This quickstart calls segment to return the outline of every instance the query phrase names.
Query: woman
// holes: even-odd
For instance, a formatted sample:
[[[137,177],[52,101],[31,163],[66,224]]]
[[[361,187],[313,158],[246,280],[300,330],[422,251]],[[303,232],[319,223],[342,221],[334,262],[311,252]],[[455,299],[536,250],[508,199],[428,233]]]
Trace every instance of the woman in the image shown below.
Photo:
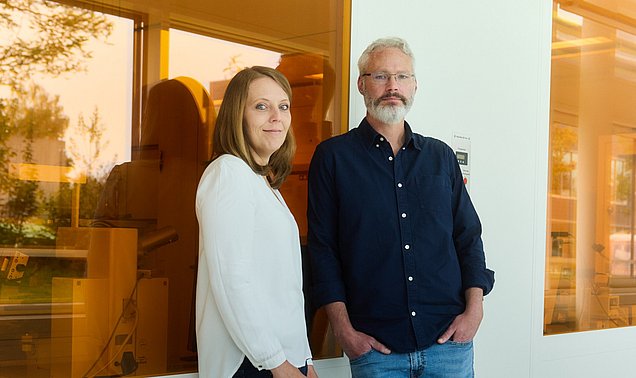
[[[315,376],[305,326],[300,247],[297,225],[278,190],[283,181],[290,172],[295,143],[290,127],[291,119],[290,109],[291,89],[287,79],[275,69],[257,66],[240,71],[229,83],[217,119],[213,136],[213,160],[203,174],[197,190],[196,209],[199,226],[200,244],[196,303],[199,373],[200,377],[292,377]]]

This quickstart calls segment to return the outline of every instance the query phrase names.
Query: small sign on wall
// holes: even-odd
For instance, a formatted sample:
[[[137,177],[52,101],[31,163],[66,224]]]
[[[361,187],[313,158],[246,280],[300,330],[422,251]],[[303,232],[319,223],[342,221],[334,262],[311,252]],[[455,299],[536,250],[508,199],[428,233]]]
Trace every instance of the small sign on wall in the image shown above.
[[[460,167],[465,185],[467,190],[470,191],[470,172],[471,150],[471,140],[470,136],[465,135],[457,133],[453,133],[452,142],[451,146],[455,152],[456,157]]]

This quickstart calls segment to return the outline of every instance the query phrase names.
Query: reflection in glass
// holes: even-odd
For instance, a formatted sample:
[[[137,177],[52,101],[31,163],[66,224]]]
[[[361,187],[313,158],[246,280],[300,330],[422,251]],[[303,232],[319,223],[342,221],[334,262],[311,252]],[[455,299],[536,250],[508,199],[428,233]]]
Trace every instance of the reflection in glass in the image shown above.
[[[553,19],[550,148],[550,162],[545,292],[544,335],[628,326],[636,323],[636,284],[635,259],[636,215],[634,204],[636,193],[636,177],[634,173],[636,154],[636,113],[632,100],[636,95],[636,28],[636,13],[609,1],[600,1],[593,5],[586,1],[569,2],[555,1]]]
[[[294,89],[293,126],[299,145],[292,175],[282,190],[305,236],[306,168],[316,143],[342,130],[340,122],[346,115],[346,101],[341,100],[348,85],[342,78],[346,37],[342,17],[347,1],[316,2],[299,7],[276,4],[250,13],[238,2],[223,5],[184,1],[177,10],[143,0],[133,1],[129,8],[86,1],[11,0],[0,2],[0,130],[0,376],[53,377],[138,376],[196,371],[196,344],[193,336],[192,311],[198,242],[193,193],[210,154],[210,129],[223,92],[223,82],[244,65],[260,64],[277,67],[289,77]],[[308,320],[316,357],[340,354],[323,316],[315,315],[308,299]],[[283,25],[278,20],[303,17],[305,22]],[[274,12],[277,17],[264,17],[263,12]],[[221,67],[211,65],[215,58],[221,60]],[[209,36],[230,39],[232,43]]]
[[[107,282],[98,270],[103,255],[90,232],[110,167],[130,157],[131,111],[131,66],[115,65],[111,61],[132,61],[131,37],[134,29],[131,20],[43,1],[3,1],[0,10],[5,22],[0,25],[4,52],[0,65],[4,85],[0,94],[0,275],[0,371],[8,376],[73,376],[69,371],[83,369],[79,361],[99,366],[110,364],[97,358],[98,343],[103,336],[82,332],[81,327],[99,330],[108,328],[101,315],[82,325],[80,319],[91,318],[90,313],[103,312],[112,316],[117,307],[106,301],[94,306],[100,296],[90,300],[81,289],[94,288]],[[77,235],[76,242],[70,242],[70,234]],[[136,244],[126,247],[136,253]],[[99,290],[103,295],[113,290]],[[108,270],[111,265],[103,265],[102,269]]]
[[[286,75],[292,88],[292,127],[297,144],[297,149],[294,159],[292,172],[280,189],[298,224],[302,243],[306,241],[307,228],[306,215],[307,185],[307,172],[313,151],[319,142],[335,134],[331,113],[335,87],[335,71],[326,57],[313,53],[282,53],[202,36],[177,30],[171,29],[171,55],[170,59],[171,77],[183,75],[196,78],[208,88],[214,111],[218,111],[228,83],[232,76],[242,68],[255,65],[263,65],[278,69]],[[324,312],[313,308],[310,296],[306,295],[307,316],[313,353],[318,358],[342,355],[340,349],[335,343]],[[205,60],[192,60],[188,46],[197,45],[197,52],[204,52],[210,57]],[[308,289],[308,276],[304,287]],[[194,330],[190,329],[192,340]]]

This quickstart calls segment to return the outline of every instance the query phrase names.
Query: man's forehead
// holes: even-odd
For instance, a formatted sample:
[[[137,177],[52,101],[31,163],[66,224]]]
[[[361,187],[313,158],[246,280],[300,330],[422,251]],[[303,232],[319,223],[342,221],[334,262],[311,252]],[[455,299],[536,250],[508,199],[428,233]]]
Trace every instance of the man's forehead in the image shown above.
[[[386,69],[399,67],[402,70],[410,71],[412,68],[412,59],[398,48],[384,48],[380,50],[374,51],[370,56],[368,67],[370,69]]]

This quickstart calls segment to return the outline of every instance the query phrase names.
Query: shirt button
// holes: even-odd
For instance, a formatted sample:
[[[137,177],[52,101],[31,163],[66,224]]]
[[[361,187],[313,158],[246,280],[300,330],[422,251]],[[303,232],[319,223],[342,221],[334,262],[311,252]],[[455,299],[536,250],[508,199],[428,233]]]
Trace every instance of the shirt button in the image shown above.
[[[402,147],[402,150],[405,150],[405,147]]]
[[[393,160],[393,157],[391,156],[389,156],[388,160],[391,161]]]
[[[410,249],[410,245],[408,244],[407,243],[404,247],[404,249],[409,250]]]
[[[408,279],[409,281],[413,281],[413,277],[411,276],[409,276]]]
[[[374,145],[377,147],[375,148],[379,148],[379,144]]]
[[[407,214],[406,213],[402,213],[401,216],[402,218],[406,218],[407,216]]]
[[[416,312],[414,311],[412,311],[411,314],[414,318],[416,316]]]
[[[385,140],[383,139],[385,138],[381,137],[378,139],[382,142]]]
[[[397,185],[400,189],[401,187],[402,189],[403,185],[402,183],[398,183]]]

